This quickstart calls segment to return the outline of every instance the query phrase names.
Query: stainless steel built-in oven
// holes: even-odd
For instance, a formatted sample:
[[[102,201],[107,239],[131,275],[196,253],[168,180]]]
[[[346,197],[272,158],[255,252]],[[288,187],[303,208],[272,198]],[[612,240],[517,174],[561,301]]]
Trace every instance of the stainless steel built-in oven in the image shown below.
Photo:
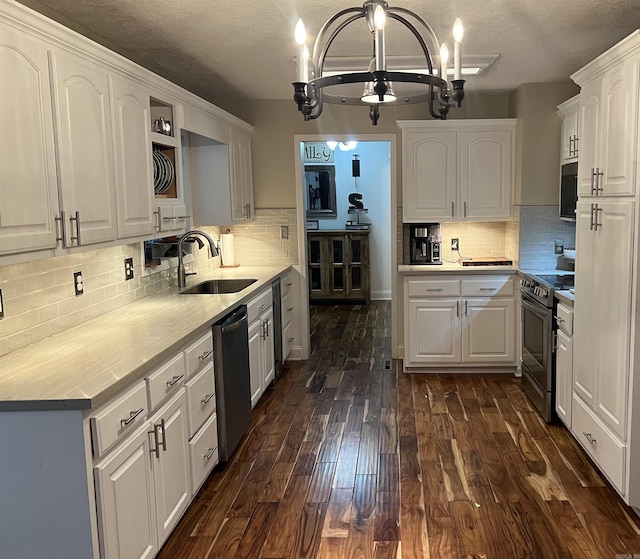
[[[522,320],[522,383],[523,389],[547,423],[552,421],[555,416],[555,360],[554,337],[554,289],[573,287],[573,275],[541,275],[537,276],[525,274],[521,282]]]

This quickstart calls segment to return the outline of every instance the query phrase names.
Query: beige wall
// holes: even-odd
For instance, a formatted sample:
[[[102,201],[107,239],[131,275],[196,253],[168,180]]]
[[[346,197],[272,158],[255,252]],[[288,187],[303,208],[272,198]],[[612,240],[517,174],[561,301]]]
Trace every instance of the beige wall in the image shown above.
[[[560,132],[561,122],[557,114],[557,105],[579,93],[579,88],[571,81],[552,83],[524,84],[510,95],[510,116],[519,119],[517,139],[515,203],[519,205],[558,205],[558,196],[560,154]]]
[[[397,134],[396,120],[429,118],[425,104],[381,108],[381,114],[377,127],[371,124],[366,107],[325,105],[322,116],[317,120],[305,122],[292,100],[263,100],[251,102],[245,118],[255,127],[252,137],[252,152],[254,191],[254,203],[256,208],[294,208],[296,204],[296,184],[294,168],[294,134]],[[476,95],[469,93],[461,109],[452,109],[449,114],[450,118],[507,118],[509,114],[509,99],[507,95]]]

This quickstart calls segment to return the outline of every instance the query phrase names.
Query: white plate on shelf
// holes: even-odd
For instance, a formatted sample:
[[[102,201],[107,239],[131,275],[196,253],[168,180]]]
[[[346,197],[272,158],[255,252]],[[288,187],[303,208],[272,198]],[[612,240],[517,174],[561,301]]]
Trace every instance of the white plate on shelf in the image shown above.
[[[154,191],[156,195],[164,194],[170,187],[174,178],[174,168],[172,163],[168,156],[162,151],[157,150],[153,152],[154,168]]]

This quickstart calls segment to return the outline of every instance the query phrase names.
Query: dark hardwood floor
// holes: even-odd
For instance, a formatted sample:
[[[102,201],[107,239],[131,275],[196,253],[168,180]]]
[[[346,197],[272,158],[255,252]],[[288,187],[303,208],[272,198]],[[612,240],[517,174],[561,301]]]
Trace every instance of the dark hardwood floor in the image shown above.
[[[283,376],[267,391],[254,411],[252,427],[229,463],[213,473],[158,556],[163,559],[236,558],[288,559],[293,558],[372,558],[601,559],[640,556],[640,521],[605,482],[563,426],[544,424],[522,393],[519,380],[509,375],[440,373],[404,375],[399,362],[391,361],[390,304],[374,303],[368,306],[318,306],[311,309],[312,355],[307,362],[287,362]]]

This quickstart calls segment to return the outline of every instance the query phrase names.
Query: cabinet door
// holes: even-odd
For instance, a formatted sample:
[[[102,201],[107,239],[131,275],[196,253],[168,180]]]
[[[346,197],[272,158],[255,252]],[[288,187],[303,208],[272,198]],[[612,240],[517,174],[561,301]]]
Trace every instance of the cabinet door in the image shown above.
[[[632,293],[632,259],[634,212],[634,202],[599,202],[598,230],[594,232],[597,246],[595,256],[594,265],[596,291],[591,294],[591,304],[596,307],[596,343],[599,347],[599,358],[597,362],[595,412],[617,435],[624,439],[626,434],[628,387],[630,366],[629,357],[630,352]]]
[[[555,408],[559,417],[568,428],[571,428],[571,410],[573,378],[573,342],[572,338],[562,331],[558,329],[557,334],[556,367],[556,397]]]
[[[273,307],[270,307],[262,316],[264,326],[263,353],[264,358],[262,378],[262,388],[263,392],[269,385],[275,376],[275,360],[274,335],[273,330],[274,326],[273,315]]]
[[[134,434],[121,448],[109,454],[107,459],[99,463],[94,469],[101,553],[102,558],[126,558],[138,559],[154,557],[158,548],[157,543],[154,486],[150,460],[148,432],[148,422]]]
[[[5,24],[0,24],[0,75],[4,76],[3,85],[0,89],[0,119],[4,140],[0,152],[0,255],[55,248],[57,244],[55,218],[58,208],[55,156],[47,45],[30,37],[25,33],[18,33]]]
[[[329,293],[328,282],[328,269],[325,263],[327,257],[325,243],[325,236],[320,236],[308,235],[307,241],[308,245],[308,258],[309,290],[310,298],[319,297]]]
[[[251,150],[251,138],[249,133],[241,129],[231,127],[231,156],[232,160],[231,167],[231,187],[232,221],[235,222],[253,219],[253,196],[252,173]]]
[[[463,363],[513,363],[515,359],[515,303],[513,299],[491,298],[471,298],[463,300],[462,345]]]
[[[460,363],[461,359],[460,314],[460,299],[433,299],[431,300],[409,300],[407,307],[407,317],[405,321],[405,365],[416,365],[428,363]]]
[[[580,156],[578,168],[578,197],[593,196],[594,181],[593,172],[598,167],[597,158],[599,151],[598,147],[601,137],[601,82],[597,80],[586,83],[582,86],[580,94],[580,111],[579,115],[580,131]]]
[[[579,112],[577,106],[576,109],[566,114],[563,119],[562,124],[561,138],[562,144],[562,163],[566,163],[578,160],[577,159],[579,147],[578,126],[578,116]]]
[[[117,179],[117,210],[118,238],[154,234],[154,217],[153,174],[149,152],[150,100],[148,91],[140,85],[120,77],[112,77],[112,92],[115,141],[115,155]]]
[[[111,109],[109,97],[109,78],[107,72],[96,65],[68,53],[56,52],[52,55],[53,67],[53,87],[55,94],[56,130],[58,138],[61,204],[67,215],[66,225],[68,229],[67,238],[70,245],[87,245],[116,239],[116,227],[115,172],[114,168]]]
[[[637,150],[638,104],[638,60],[635,56],[634,59],[625,61],[614,69],[608,70],[603,82],[602,97],[602,136],[600,145],[601,151],[598,164],[602,173],[599,185],[602,189],[602,195],[633,195],[635,191],[634,173],[638,154]]]
[[[594,405],[596,362],[598,358],[599,319],[594,302],[599,298],[595,272],[600,269],[598,258],[596,241],[597,237],[592,230],[592,204],[595,200],[583,201],[579,200],[577,204],[576,221],[576,241],[575,292],[580,295],[576,297],[574,304],[574,347],[576,348],[574,362],[573,388],[583,401],[593,409]]]
[[[254,408],[262,394],[263,372],[262,359],[263,325],[262,321],[259,317],[250,324],[248,332],[248,337],[250,369],[251,404]]]
[[[154,486],[156,498],[156,510],[158,537],[159,546],[163,543],[179,519],[189,503],[191,495],[187,432],[188,428],[186,398],[185,393],[183,390],[175,397],[152,418],[152,423],[159,433],[159,456],[152,452],[152,466],[154,474]]]
[[[511,215],[513,180],[512,164],[513,152],[513,134],[511,130],[461,130],[460,135],[460,194],[462,207],[460,213],[463,219],[509,219]]]
[[[369,303],[369,268],[368,237],[360,235],[348,235],[349,246],[348,281],[348,294],[353,296],[362,295]]]
[[[403,145],[402,151],[403,165],[403,209],[404,221],[429,221],[450,220],[458,214],[457,203],[457,132],[448,130],[430,130],[426,132],[405,132],[402,137]]]
[[[330,280],[330,294],[333,296],[343,296],[348,293],[347,288],[347,267],[349,259],[347,237],[342,236],[332,236],[327,239],[329,246],[329,260],[328,265]]]

